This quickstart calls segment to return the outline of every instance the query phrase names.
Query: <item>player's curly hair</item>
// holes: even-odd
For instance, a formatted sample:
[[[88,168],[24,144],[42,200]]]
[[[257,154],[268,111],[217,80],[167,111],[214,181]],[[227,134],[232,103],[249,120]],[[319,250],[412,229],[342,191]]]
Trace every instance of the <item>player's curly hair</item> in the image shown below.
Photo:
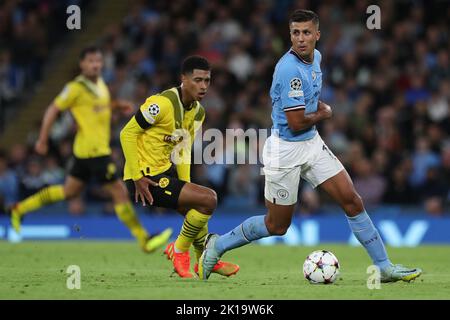
[[[291,14],[289,21],[289,25],[293,22],[303,22],[312,21],[318,28],[319,24],[319,19],[318,15],[314,12],[310,10],[300,9],[298,9]]]

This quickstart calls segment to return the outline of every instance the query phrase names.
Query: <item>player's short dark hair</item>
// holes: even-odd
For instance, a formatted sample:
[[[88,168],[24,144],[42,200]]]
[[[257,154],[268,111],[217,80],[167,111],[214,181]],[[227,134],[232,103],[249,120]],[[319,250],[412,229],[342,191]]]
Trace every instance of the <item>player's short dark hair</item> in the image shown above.
[[[84,59],[88,54],[95,53],[101,53],[101,49],[97,46],[93,45],[86,47],[82,49],[80,53],[79,58],[80,61]]]
[[[298,9],[291,14],[289,21],[289,25],[293,22],[306,22],[311,21],[317,26],[319,26],[319,19],[318,15],[314,12],[310,10],[300,9]]]
[[[211,69],[210,65],[207,59],[201,56],[195,55],[186,58],[183,62],[181,68],[181,73],[184,74],[192,73],[194,69],[196,69],[208,71]]]

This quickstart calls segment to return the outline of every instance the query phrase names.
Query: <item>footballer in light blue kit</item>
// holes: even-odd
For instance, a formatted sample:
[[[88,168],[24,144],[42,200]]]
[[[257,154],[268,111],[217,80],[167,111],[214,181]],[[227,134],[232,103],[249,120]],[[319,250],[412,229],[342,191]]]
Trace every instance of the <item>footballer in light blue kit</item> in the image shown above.
[[[332,107],[319,100],[322,82],[322,75],[320,67],[321,55],[315,46],[320,37],[319,18],[314,12],[307,10],[296,10],[291,16],[289,24],[292,47],[279,61],[275,68],[270,94],[272,101],[272,114],[273,128],[271,136],[265,142],[263,154],[265,181],[265,202],[268,210],[266,215],[250,217],[234,229],[224,235],[210,234],[206,240],[206,248],[199,261],[199,276],[204,280],[208,279],[215,264],[225,252],[265,237],[284,235],[290,226],[296,203],[300,178],[305,178],[314,188],[320,187],[336,201],[344,211],[350,227],[355,236],[366,250],[372,261],[379,268],[381,282],[410,281],[421,275],[421,269],[392,264],[388,256],[382,240],[365,209],[361,198],[354,188],[352,180],[341,163],[328,148],[321,138],[316,128],[316,123],[332,117]]]
[[[307,62],[300,57],[292,48],[279,60],[275,68],[270,94],[272,101],[272,113],[273,129],[279,133],[279,137],[287,141],[301,141],[308,140],[314,137],[317,132],[315,124],[305,129],[294,132],[289,128],[285,112],[303,109],[306,114],[316,112],[322,85],[322,75],[320,66],[321,58],[320,52],[314,48],[314,58],[312,62]]]

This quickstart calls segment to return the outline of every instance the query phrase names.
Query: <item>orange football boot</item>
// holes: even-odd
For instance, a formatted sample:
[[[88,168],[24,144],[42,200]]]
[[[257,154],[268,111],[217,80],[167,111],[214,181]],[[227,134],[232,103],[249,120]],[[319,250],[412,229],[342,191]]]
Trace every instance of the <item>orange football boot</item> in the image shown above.
[[[219,260],[217,264],[214,267],[212,271],[214,273],[220,274],[220,275],[228,277],[234,275],[238,272],[240,268],[239,265],[228,262],[221,261]],[[170,242],[172,243],[169,243],[164,251],[164,253],[167,257],[168,260],[171,260],[173,256],[174,252],[174,242]],[[196,263],[194,267],[194,271],[198,276],[198,263]]]

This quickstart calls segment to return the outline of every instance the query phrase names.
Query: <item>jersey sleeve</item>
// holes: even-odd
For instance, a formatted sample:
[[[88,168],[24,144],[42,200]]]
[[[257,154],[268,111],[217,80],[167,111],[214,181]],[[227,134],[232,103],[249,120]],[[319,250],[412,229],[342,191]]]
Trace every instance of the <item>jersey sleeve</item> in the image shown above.
[[[304,109],[306,104],[304,99],[303,84],[301,74],[297,66],[292,66],[286,65],[281,68],[279,76],[280,80],[281,88],[281,99],[283,111],[289,111],[293,110]]]
[[[139,109],[135,115],[135,118],[137,122],[142,129],[147,129],[153,125],[157,124],[160,120],[166,116],[169,111],[170,106],[166,103],[162,102],[153,96],[151,96],[141,105]]]
[[[62,111],[72,107],[76,99],[78,94],[78,90],[76,84],[72,82],[66,84],[62,91],[59,94],[55,99],[54,102],[57,108]]]
[[[120,140],[123,152],[125,159],[124,176],[124,180],[131,179],[135,181],[140,179],[143,175],[140,170],[139,166],[137,142],[138,138],[144,131],[137,122],[133,116],[130,120],[120,132]]]

